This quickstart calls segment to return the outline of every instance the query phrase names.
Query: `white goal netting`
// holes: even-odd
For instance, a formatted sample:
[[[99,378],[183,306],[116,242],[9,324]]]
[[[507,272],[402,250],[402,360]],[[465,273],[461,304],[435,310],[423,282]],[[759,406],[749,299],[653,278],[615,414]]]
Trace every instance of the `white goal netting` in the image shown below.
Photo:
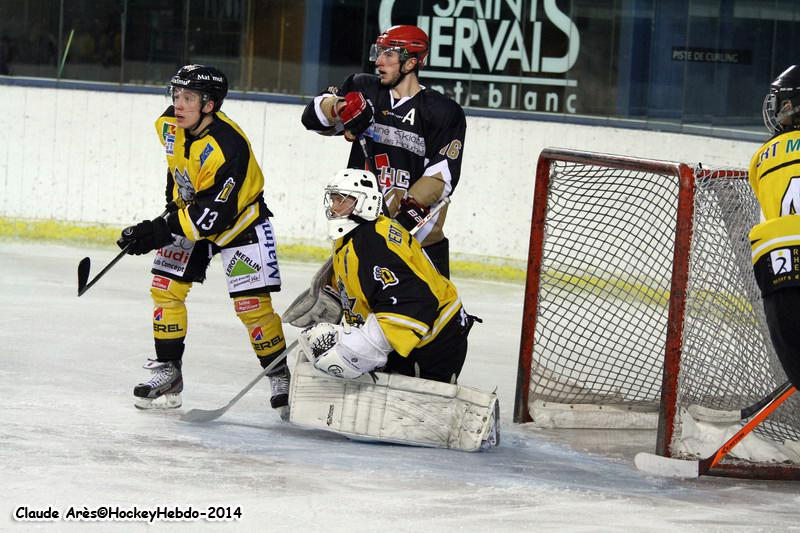
[[[545,176],[546,196],[540,192],[533,217],[543,222],[531,235],[531,264],[539,265],[538,272],[529,274],[528,295],[536,309],[526,306],[525,321],[533,319],[528,389],[525,406],[531,419],[541,426],[605,427],[655,427],[661,412],[659,451],[672,455],[701,456],[710,446],[701,436],[704,421],[689,420],[687,410],[693,404],[719,411],[738,410],[758,401],[786,379],[769,341],[759,294],[752,272],[748,231],[758,220],[758,206],[743,171],[694,170],[682,165],[582,153],[572,157],[565,151],[552,151]],[[789,445],[788,454],[774,454],[774,462],[793,462],[794,443],[800,441],[800,401],[792,397],[757,430],[757,437],[770,444]],[[742,458],[769,463],[762,453],[744,453]]]

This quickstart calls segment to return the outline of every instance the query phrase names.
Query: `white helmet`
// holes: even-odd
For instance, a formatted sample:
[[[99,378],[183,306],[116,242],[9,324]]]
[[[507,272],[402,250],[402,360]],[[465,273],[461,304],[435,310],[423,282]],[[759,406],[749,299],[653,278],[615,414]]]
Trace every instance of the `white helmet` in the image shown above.
[[[378,186],[376,176],[371,172],[366,170],[352,169],[339,170],[326,186],[324,201],[326,216],[328,220],[328,237],[333,240],[344,236],[357,227],[360,223],[377,219],[381,211],[382,203],[382,194]],[[339,215],[332,210],[333,204],[333,195],[350,196],[356,200],[351,212],[344,215]]]

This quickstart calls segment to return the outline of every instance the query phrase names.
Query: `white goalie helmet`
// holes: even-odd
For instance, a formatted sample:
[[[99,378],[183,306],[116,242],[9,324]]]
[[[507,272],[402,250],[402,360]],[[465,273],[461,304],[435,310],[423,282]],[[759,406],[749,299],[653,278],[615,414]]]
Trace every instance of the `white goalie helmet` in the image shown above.
[[[375,176],[372,172],[366,170],[352,169],[345,169],[337,172],[325,188],[324,204],[326,216],[328,220],[328,237],[333,240],[337,239],[346,235],[361,223],[377,219],[381,212],[382,204],[382,195]]]

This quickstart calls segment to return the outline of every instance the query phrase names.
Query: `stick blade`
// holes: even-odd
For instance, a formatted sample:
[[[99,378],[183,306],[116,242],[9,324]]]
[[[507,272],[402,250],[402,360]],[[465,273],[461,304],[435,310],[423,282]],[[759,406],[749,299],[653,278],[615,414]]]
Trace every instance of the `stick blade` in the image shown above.
[[[227,406],[221,408],[212,410],[192,409],[183,414],[180,420],[187,422],[197,422],[202,423],[211,421],[216,419],[223,415],[227,409]]]
[[[687,408],[688,412],[694,420],[713,423],[730,423],[739,422],[742,418],[742,410],[718,410],[695,404],[696,405],[691,405]]]
[[[78,266],[78,296],[82,295],[86,286],[88,282],[89,275],[91,266],[91,261],[89,257],[84,257],[80,262]]]
[[[640,471],[664,477],[683,478],[696,478],[700,475],[699,472],[700,463],[696,460],[688,460],[664,457],[649,453],[643,452],[636,454],[634,460],[634,464]]]

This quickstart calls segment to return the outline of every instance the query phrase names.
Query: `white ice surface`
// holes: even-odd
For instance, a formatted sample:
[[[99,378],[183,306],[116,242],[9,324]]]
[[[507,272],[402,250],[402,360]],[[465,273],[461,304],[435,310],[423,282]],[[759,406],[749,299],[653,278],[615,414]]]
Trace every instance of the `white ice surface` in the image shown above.
[[[217,407],[224,405],[260,370],[226,293],[218,259],[211,266],[207,283],[195,286],[189,297],[189,334],[184,362],[184,406],[176,412],[141,412],[132,407],[131,390],[148,373],[140,367],[152,353],[149,257],[126,257],[80,299],[76,297],[78,259],[89,254],[94,275],[115,255],[115,250],[0,241],[0,378],[2,385],[0,416],[0,531],[76,531],[465,531],[787,531],[799,529],[800,488],[797,484],[708,478],[691,481],[655,478],[636,471],[632,462],[635,451],[653,451],[653,432],[545,431],[511,424],[523,286],[456,280],[467,309],[485,319],[470,336],[470,350],[461,382],[486,389],[498,388],[502,412],[502,446],[485,454],[351,442],[335,435],[298,429],[284,423],[267,406],[267,383],[263,381],[217,422],[191,425],[178,420],[182,410]],[[102,505],[151,509],[158,505],[204,508],[210,505],[241,507],[242,519],[229,523],[16,522],[11,515],[16,507],[65,510]],[[284,290],[274,298],[280,312],[307,283],[317,266],[283,263]],[[295,328],[287,327],[289,341],[296,336]]]

